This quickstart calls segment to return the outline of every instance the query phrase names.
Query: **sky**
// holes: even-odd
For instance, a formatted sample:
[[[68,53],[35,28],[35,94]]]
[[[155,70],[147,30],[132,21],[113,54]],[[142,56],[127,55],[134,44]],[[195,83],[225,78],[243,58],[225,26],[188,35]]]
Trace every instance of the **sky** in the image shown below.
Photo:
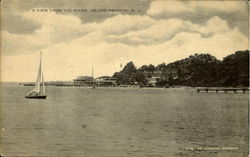
[[[37,73],[39,61],[39,52],[43,51],[42,64],[43,73],[46,81],[67,80],[71,80],[81,75],[91,75],[92,67],[94,67],[94,77],[113,75],[113,73],[121,70],[120,64],[125,65],[130,61],[133,61],[136,67],[151,64],[157,65],[161,63],[168,63],[185,58],[196,53],[209,53],[219,59],[220,59],[239,50],[244,50],[248,49],[248,5],[247,1],[189,1],[125,0],[52,0],[48,1],[44,0],[1,0],[1,81],[6,82],[24,82],[35,81]],[[105,9],[116,9],[116,12],[105,11]],[[103,9],[99,12],[92,9]],[[85,11],[79,11],[80,8]]]

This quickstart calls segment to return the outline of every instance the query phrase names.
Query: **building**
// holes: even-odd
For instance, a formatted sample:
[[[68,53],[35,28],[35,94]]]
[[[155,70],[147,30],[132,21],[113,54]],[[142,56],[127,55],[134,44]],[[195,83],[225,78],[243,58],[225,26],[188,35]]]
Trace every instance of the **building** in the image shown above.
[[[157,74],[155,74],[153,73],[151,77],[152,78],[147,78],[147,81],[149,86],[153,86],[153,87],[157,86],[157,83],[161,80],[161,76]]]
[[[101,76],[103,77],[99,77],[95,79],[95,82],[96,86],[117,86],[117,78],[115,78],[108,76]]]
[[[93,77],[87,76],[78,76],[77,78],[73,80],[74,84],[73,82],[74,86],[92,86],[94,82],[94,81]]]
[[[147,79],[147,85],[150,86],[154,87],[157,86],[163,86],[167,85],[167,86],[171,83],[177,79],[178,79],[178,74],[177,69],[167,69],[166,71],[156,70],[158,71],[150,72],[145,72],[143,73],[144,75]]]
[[[159,81],[160,79],[160,77],[150,77],[152,78],[147,78],[148,83],[148,87],[149,86],[155,87]]]
[[[147,77],[147,85],[150,86],[154,87],[158,85],[156,84],[161,80],[162,76],[162,72],[160,71],[154,71],[156,72],[151,72],[149,76],[149,74],[146,75],[150,77]]]

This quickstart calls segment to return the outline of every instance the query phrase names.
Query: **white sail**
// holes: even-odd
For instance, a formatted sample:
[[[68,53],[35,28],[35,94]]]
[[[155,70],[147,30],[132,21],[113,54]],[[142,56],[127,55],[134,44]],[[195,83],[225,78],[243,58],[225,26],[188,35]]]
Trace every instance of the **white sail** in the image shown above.
[[[44,79],[43,77],[41,63],[42,65],[42,51],[40,54],[40,61],[38,69],[37,79],[35,85],[34,89],[28,93],[25,97],[27,98],[31,98],[46,99],[45,88]]]
[[[42,52],[40,52],[40,61],[38,71],[37,79],[35,85],[34,91],[39,92],[40,92],[41,88],[40,90],[41,78],[41,66],[42,56]]]
[[[43,86],[42,90],[43,88],[42,93],[45,94],[45,87],[43,73],[42,75],[42,88]]]

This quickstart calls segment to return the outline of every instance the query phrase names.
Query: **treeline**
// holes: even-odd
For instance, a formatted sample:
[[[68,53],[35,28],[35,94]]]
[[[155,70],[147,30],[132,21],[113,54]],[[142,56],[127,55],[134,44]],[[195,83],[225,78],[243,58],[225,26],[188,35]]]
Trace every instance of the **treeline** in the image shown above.
[[[114,73],[113,77],[117,78],[119,84],[138,84],[142,86],[146,86],[150,85],[150,80],[154,80],[152,79],[155,78],[155,86],[160,86],[158,87],[167,86],[181,85],[190,86],[228,86],[233,87],[240,86],[249,87],[249,50],[244,51],[238,51],[233,54],[227,56],[221,61],[217,59],[213,56],[209,54],[198,54],[192,55],[187,58],[180,60],[167,64],[163,63],[156,66],[151,64],[142,66],[137,69],[131,60],[120,72]]]

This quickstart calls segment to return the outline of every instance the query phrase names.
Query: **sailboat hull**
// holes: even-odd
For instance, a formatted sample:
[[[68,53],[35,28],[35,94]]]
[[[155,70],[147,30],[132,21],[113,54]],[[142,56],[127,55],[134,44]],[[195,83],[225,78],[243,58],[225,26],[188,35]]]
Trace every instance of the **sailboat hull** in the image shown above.
[[[36,96],[25,96],[25,98],[30,99],[46,99],[47,96],[45,95],[39,95],[41,96],[38,95]]]

